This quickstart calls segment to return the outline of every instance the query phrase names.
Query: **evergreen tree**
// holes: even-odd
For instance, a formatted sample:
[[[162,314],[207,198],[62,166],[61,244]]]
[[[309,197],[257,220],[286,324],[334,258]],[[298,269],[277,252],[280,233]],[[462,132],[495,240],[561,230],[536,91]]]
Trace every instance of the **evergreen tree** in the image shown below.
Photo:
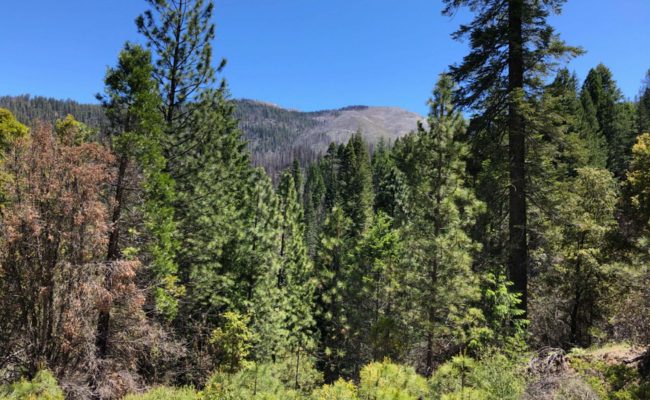
[[[373,361],[380,361],[388,358],[395,361],[405,359],[405,350],[409,344],[407,318],[409,306],[407,292],[403,284],[406,279],[406,274],[400,263],[402,246],[400,233],[392,226],[392,219],[380,211],[375,217],[373,222],[356,246],[353,262],[356,268],[350,270],[351,274],[345,278],[350,288],[348,302],[353,305],[349,313],[352,347],[354,353],[355,371],[360,370],[361,366]]]
[[[590,346],[593,333],[592,329],[602,317],[603,302],[611,285],[613,275],[608,267],[606,255],[602,250],[606,235],[617,225],[614,215],[618,199],[616,182],[607,170],[588,168],[581,168],[566,190],[565,200],[561,211],[563,244],[562,260],[556,267],[561,276],[558,281],[566,292],[570,306],[568,312],[569,340],[571,345]]]
[[[161,110],[166,126],[166,156],[173,163],[177,157],[182,156],[187,149],[200,143],[192,129],[194,112],[208,105],[203,97],[211,89],[215,79],[215,71],[212,65],[212,57],[211,40],[214,39],[215,27],[211,20],[214,7],[213,0],[196,0],[146,0],[152,9],[146,11],[136,19],[137,30],[146,37],[148,44],[157,56],[153,75],[159,84],[163,102]],[[216,72],[218,72],[226,65],[223,59]]]
[[[192,351],[184,380],[198,382],[221,361],[212,356],[207,337],[224,322],[223,315],[230,310],[248,318],[255,338],[251,358],[262,361],[275,357],[287,341],[286,317],[282,311],[283,297],[278,283],[279,261],[276,246],[279,230],[278,204],[271,183],[264,173],[251,167],[250,158],[234,115],[234,105],[228,100],[225,82],[215,86],[215,76],[226,63],[222,61],[216,70],[211,64],[211,41],[214,36],[214,26],[211,20],[214,2],[199,0],[148,1],[152,8],[137,19],[137,26],[156,54],[153,76],[157,79],[163,100],[161,115],[165,123],[164,146],[168,171],[175,182],[177,194],[174,203],[179,245],[176,260],[181,281],[188,291],[176,321],[178,330],[188,339]]]
[[[479,298],[478,282],[471,269],[474,253],[480,246],[469,237],[468,232],[483,207],[466,183],[464,158],[467,154],[467,146],[457,139],[464,133],[465,124],[461,114],[454,109],[451,101],[453,82],[449,76],[442,75],[435,88],[433,98],[430,102],[430,112],[427,129],[420,125],[416,138],[414,174],[420,177],[419,182],[411,188],[408,224],[406,228],[405,241],[413,270],[409,285],[417,316],[416,322],[420,337],[426,342],[422,363],[426,374],[431,374],[436,363],[441,355],[453,354],[465,345],[454,340],[461,328],[463,318],[472,314],[467,312],[471,302]]]
[[[627,177],[626,188],[626,194],[632,207],[631,216],[637,231],[644,232],[649,228],[650,216],[650,133],[644,133],[639,136],[632,150],[632,159]]]
[[[301,351],[312,350],[314,343],[313,317],[314,307],[314,273],[312,263],[308,256],[304,235],[303,213],[298,194],[294,186],[295,167],[290,173],[285,172],[281,179],[278,190],[280,206],[280,232],[279,247],[280,267],[278,283],[283,292],[287,318],[286,324],[289,332],[288,350],[295,352],[297,358]]]
[[[563,45],[547,21],[549,14],[559,12],[565,0],[552,0],[541,2],[522,0],[499,1],[495,0],[445,0],[445,14],[452,15],[454,11],[463,6],[469,7],[476,15],[472,22],[463,26],[454,34],[454,38],[471,37],[471,50],[460,65],[451,67],[451,75],[462,85],[458,91],[460,104],[482,112],[479,125],[488,128],[496,123],[504,124],[508,139],[509,204],[508,209],[509,220],[508,257],[509,275],[514,284],[514,290],[522,295],[522,306],[525,311],[527,307],[528,266],[527,232],[526,145],[528,133],[522,109],[528,95],[542,84],[541,76],[546,72],[551,61],[565,54],[578,52]],[[501,138],[501,130],[497,132]]]
[[[404,216],[404,207],[406,203],[406,188],[405,177],[397,167],[391,150],[386,145],[382,138],[375,150],[372,157],[373,187],[374,185],[375,201],[374,207],[376,212],[380,211],[398,220],[402,220]]]
[[[117,158],[117,174],[113,196],[111,219],[111,229],[108,242],[107,259],[109,265],[121,257],[127,243],[120,236],[136,227],[131,218],[123,215],[123,210],[133,209],[135,204],[141,201],[145,204],[140,207],[148,234],[140,256],[145,261],[152,278],[155,289],[154,295],[157,311],[169,318],[174,318],[177,308],[177,296],[183,292],[176,284],[176,266],[174,262],[175,250],[173,212],[171,205],[173,200],[173,181],[164,171],[165,161],[160,144],[162,133],[162,121],[159,117],[158,109],[160,102],[156,83],[153,79],[150,53],[139,46],[127,43],[120,54],[117,67],[109,69],[105,79],[106,95],[97,95],[101,101],[111,125],[109,138],[111,147]],[[100,355],[106,356],[110,323],[109,310],[104,310],[100,315],[98,330],[98,346]],[[107,271],[106,282],[110,282],[112,273],[110,267]],[[140,173],[144,175],[142,182],[137,177]]]
[[[0,165],[1,167],[5,157],[5,153],[16,140],[27,136],[29,129],[24,125],[18,121],[10,111],[2,108],[0,108]],[[10,179],[10,175],[2,171],[0,174],[0,213],[5,201],[5,195],[3,191],[5,183]]]
[[[608,151],[606,138],[605,138],[598,122],[595,106],[588,92],[583,90],[580,95],[581,103],[581,124],[585,132],[585,143],[588,147],[589,155],[589,162],[592,167],[603,168],[607,166],[607,159]]]
[[[637,134],[645,133],[650,132],[650,69],[646,74],[640,93],[637,106],[638,118],[637,116],[638,125]]]
[[[317,246],[320,227],[324,219],[325,195],[326,190],[321,163],[314,163],[309,166],[306,179],[303,198],[304,202],[305,241],[308,248],[308,252],[311,258],[314,259],[315,251]]]
[[[555,141],[559,152],[563,153],[563,162],[568,164],[569,169],[574,169],[586,165],[605,168],[607,158],[607,144],[598,127],[594,112],[592,119],[590,110],[584,109],[578,93],[578,79],[575,73],[571,74],[568,69],[564,68],[559,70],[553,82],[545,88],[544,93],[545,109],[542,118],[550,119],[549,113],[557,117],[554,123],[556,133],[547,138]],[[588,102],[589,97],[585,97]]]
[[[349,230],[352,223],[339,206],[335,205],[329,212],[322,229],[315,259],[316,278],[317,278],[315,295],[316,307],[316,313],[315,318],[320,340],[317,357],[319,370],[323,371],[325,383],[332,383],[342,376],[350,374],[345,364],[346,348],[348,344],[350,327],[347,318],[347,307],[352,306],[345,297],[347,290],[345,277],[350,273],[346,270],[349,259]]]
[[[618,177],[622,176],[629,162],[631,149],[636,135],[636,112],[631,104],[622,102],[622,94],[616,83],[610,70],[604,64],[600,64],[589,71],[582,88],[583,103],[586,112],[591,112],[589,103],[593,104],[599,128],[606,140],[608,149],[607,168]]]
[[[370,158],[367,145],[363,139],[360,132],[356,132],[350,139],[342,150],[342,155],[340,158],[340,168],[338,172],[337,179],[340,190],[340,197],[343,210],[350,219],[352,223],[351,230],[351,237],[355,239],[359,238],[369,226],[372,220],[372,214],[374,199]]]

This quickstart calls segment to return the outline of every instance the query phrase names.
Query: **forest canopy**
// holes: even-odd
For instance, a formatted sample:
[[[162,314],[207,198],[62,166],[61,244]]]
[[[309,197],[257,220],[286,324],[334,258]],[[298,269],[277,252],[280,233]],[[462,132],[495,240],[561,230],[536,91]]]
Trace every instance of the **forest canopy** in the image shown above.
[[[14,110],[0,110],[0,399],[542,399],[649,399],[650,390],[650,70],[635,100],[625,98],[606,64],[595,65],[582,82],[563,63],[584,51],[563,42],[548,20],[561,11],[564,0],[443,0],[445,16],[466,7],[474,18],[451,36],[469,41],[469,54],[433,79],[428,116],[412,132],[392,142],[369,143],[361,130],[345,142],[333,142],[322,155],[306,145],[301,156],[290,150],[271,163],[274,168],[292,158],[292,165],[281,171],[259,168],[237,120],[247,110],[262,119],[270,111],[254,103],[231,101],[224,75],[225,60],[213,60],[213,0],[149,0],[135,22],[144,44],[126,43],[105,75],[99,109],[71,103],[65,116],[42,98],[35,103],[5,99]],[[303,114],[275,109],[272,113],[287,124],[262,128],[252,150],[286,144],[317,123]]]

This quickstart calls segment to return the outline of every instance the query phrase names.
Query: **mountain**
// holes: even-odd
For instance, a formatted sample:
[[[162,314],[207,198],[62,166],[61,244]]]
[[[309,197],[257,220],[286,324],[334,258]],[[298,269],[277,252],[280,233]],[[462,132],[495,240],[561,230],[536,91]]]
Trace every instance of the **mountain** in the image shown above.
[[[312,112],[304,112],[287,109],[265,102],[244,99],[234,101],[236,107],[235,116],[239,119],[241,128],[248,142],[253,155],[253,162],[257,165],[263,166],[271,176],[277,176],[278,172],[290,165],[295,157],[303,166],[315,160],[324,153],[331,142],[341,143],[347,141],[358,129],[371,145],[376,144],[382,138],[387,142],[392,142],[416,128],[417,122],[424,119],[419,115],[396,107],[382,107],[352,106],[334,110],[327,110]],[[91,104],[81,104],[71,100],[62,100],[24,95],[22,96],[0,96],[0,107],[10,109],[20,121],[29,123],[35,120],[53,121],[71,114],[81,121],[93,127],[101,129],[107,126],[107,122],[99,105]]]
[[[418,121],[424,120],[420,115],[395,107],[382,107],[352,106],[334,110],[327,110],[312,112],[303,112],[287,109],[253,100],[237,100],[236,116],[240,121],[240,126],[249,141],[255,164],[264,166],[272,176],[292,163],[294,158],[298,159],[302,165],[315,160],[326,151],[331,142],[341,143],[346,142],[355,132],[359,131],[372,146],[382,139],[389,143],[415,129]]]

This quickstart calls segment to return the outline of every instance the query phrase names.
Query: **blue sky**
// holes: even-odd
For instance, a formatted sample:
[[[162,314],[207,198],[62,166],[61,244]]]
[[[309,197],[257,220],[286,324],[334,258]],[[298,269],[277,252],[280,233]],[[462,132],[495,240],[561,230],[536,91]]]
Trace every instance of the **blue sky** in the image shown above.
[[[464,44],[452,40],[448,35],[469,16],[463,12],[453,18],[440,16],[442,5],[440,0],[216,0],[217,38],[214,45],[216,56],[229,59],[224,73],[233,97],[258,99],[301,110],[315,110],[360,104],[398,106],[424,114],[426,110],[425,103],[438,74],[450,64],[459,61],[467,50]],[[125,40],[140,41],[133,20],[147,5],[141,0],[22,0],[5,3],[0,21],[0,94],[31,94],[93,102],[94,94],[102,90],[102,79],[107,66],[114,64],[117,55]],[[632,99],[638,92],[641,81],[650,66],[650,0],[569,0],[562,15],[553,18],[552,23],[568,43],[584,47],[588,53],[568,65],[582,78],[590,68],[601,62],[610,67],[625,95]]]

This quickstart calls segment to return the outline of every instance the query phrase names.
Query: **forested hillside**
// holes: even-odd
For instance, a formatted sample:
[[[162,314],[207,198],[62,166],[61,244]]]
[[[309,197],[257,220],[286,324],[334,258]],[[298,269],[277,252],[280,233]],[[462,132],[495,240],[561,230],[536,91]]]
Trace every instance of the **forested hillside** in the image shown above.
[[[432,78],[433,88],[426,120],[399,109],[358,107],[304,114],[253,101],[230,101],[223,76],[225,63],[213,64],[211,43],[215,35],[212,0],[147,0],[135,24],[148,46],[126,43],[106,73],[99,107],[37,98],[2,98],[0,114],[0,399],[79,399],[454,400],[577,399],[650,400],[650,70],[640,86],[639,98],[626,100],[606,64],[595,65],[582,81],[561,63],[583,52],[563,42],[548,23],[550,15],[561,12],[562,0],[443,0],[446,16],[468,6],[474,18],[453,36],[471,41],[467,56]]]
[[[232,100],[235,106],[234,115],[252,154],[253,164],[264,167],[268,174],[276,181],[283,169],[291,165],[295,158],[302,166],[314,162],[323,155],[331,142],[344,143],[356,132],[360,131],[368,142],[373,145],[382,139],[389,143],[415,129],[418,121],[423,119],[416,114],[394,107],[378,107],[352,106],[337,110],[327,110],[315,112],[304,112],[289,110],[270,104],[252,100]],[[99,105],[81,104],[71,100],[60,100],[35,96],[0,96],[0,107],[8,109],[20,120],[26,123],[38,120],[53,122],[70,114],[80,121],[93,128],[97,128],[100,133],[105,131],[109,124],[103,111]]]

